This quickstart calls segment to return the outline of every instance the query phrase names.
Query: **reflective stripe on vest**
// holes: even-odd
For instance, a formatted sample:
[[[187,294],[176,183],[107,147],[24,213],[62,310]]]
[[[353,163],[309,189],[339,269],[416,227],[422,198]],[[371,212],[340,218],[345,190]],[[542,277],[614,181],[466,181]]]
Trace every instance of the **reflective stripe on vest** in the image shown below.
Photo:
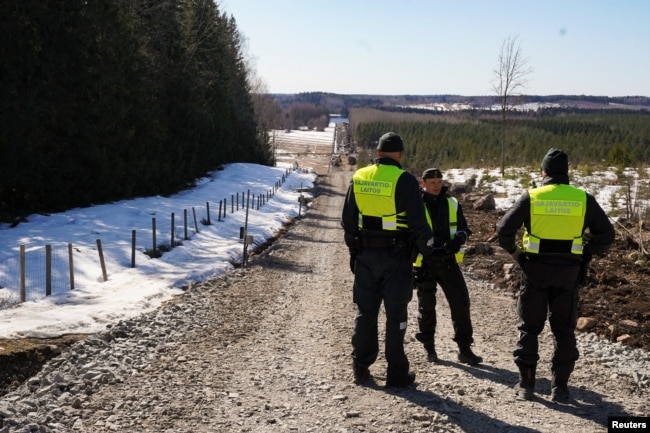
[[[457,231],[457,220],[458,200],[453,197],[448,197],[449,209],[449,221],[450,235],[452,240],[454,238]]]
[[[458,200],[453,197],[447,197],[449,213],[449,220],[450,238],[454,239],[457,231],[457,220]],[[425,205],[425,213],[427,221],[429,227],[433,229],[432,220],[428,209]],[[419,252],[413,265],[415,267],[420,267],[422,262],[423,256]],[[462,256],[459,257],[459,253],[455,256],[458,263],[462,262]]]
[[[531,233],[525,231],[523,237],[524,252],[535,254],[542,254],[546,252],[540,250],[541,242],[545,240],[560,240],[571,241],[571,249],[565,253],[581,255],[583,247],[582,236],[586,206],[586,194],[583,190],[564,184],[552,184],[530,190],[530,205]]]
[[[359,209],[359,229],[368,228],[363,225],[364,217],[380,219],[380,229],[390,231],[408,229],[405,211],[397,213],[395,205],[395,191],[398,179],[405,171],[396,166],[374,164],[355,171],[353,178],[353,188],[357,205]]]

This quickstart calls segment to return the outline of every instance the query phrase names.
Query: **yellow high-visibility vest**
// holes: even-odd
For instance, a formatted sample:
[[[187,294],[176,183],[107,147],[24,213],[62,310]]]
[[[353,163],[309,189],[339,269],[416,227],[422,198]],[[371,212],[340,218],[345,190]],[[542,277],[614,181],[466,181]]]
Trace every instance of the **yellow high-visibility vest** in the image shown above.
[[[405,211],[397,212],[395,204],[395,192],[398,179],[405,172],[401,168],[391,165],[382,165],[374,164],[357,170],[353,176],[353,189],[359,213],[359,228],[364,229],[392,231],[397,230],[407,230],[408,226]]]
[[[526,253],[538,254],[546,252],[540,250],[541,240],[560,240],[571,241],[571,248],[565,252],[581,256],[583,249],[583,241],[582,237],[587,198],[585,191],[566,184],[549,184],[529,191],[530,197],[530,233],[524,231],[523,240],[523,248]]]

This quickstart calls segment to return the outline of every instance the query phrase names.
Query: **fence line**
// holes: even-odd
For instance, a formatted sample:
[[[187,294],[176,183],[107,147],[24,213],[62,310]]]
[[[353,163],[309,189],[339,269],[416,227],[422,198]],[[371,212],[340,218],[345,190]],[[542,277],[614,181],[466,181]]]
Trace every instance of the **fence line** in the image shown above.
[[[8,290],[11,296],[5,297],[7,304],[13,304],[41,299],[46,296],[69,292],[75,288],[74,274],[73,245],[68,243],[66,248],[53,247],[49,245],[30,247],[27,251],[23,244],[17,257],[12,257],[5,261],[6,272],[0,274],[0,290]],[[286,170],[279,181],[275,182],[274,187],[258,195],[257,211],[271,199],[284,183],[292,171],[304,171],[294,167]],[[103,281],[108,281],[108,276],[101,243],[101,239],[97,239],[98,267],[102,273]],[[152,218],[152,252],[156,258],[161,256],[160,246],[156,244],[156,229],[155,218]],[[136,230],[131,230],[131,243],[130,266],[136,267],[135,259],[136,243]],[[228,205],[226,199],[219,200],[219,211],[217,222],[225,221]],[[248,211],[251,205],[255,208],[254,199],[252,205],[250,198],[250,190],[248,190],[248,200],[245,196],[246,192],[241,194],[241,209]],[[232,195],[230,206],[233,213],[240,210],[239,192]],[[174,215],[172,212],[171,242],[170,249],[174,249]],[[206,205],[207,219],[200,222],[211,225],[209,201]],[[195,233],[199,233],[196,211],[192,206]],[[187,209],[185,209],[185,238],[189,239],[187,232]],[[303,202],[299,201],[299,217]],[[243,263],[245,263],[247,251],[244,251]],[[244,239],[244,249],[246,244],[250,239]]]

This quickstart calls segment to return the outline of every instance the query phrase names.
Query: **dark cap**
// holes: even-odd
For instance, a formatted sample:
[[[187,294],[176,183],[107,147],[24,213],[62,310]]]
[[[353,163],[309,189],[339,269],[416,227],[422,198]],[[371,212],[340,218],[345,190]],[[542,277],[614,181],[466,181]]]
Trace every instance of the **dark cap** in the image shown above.
[[[422,178],[423,180],[431,178],[442,178],[443,176],[441,171],[437,168],[429,168],[423,171]]]
[[[400,152],[404,150],[404,147],[402,139],[400,136],[392,132],[388,132],[380,137],[378,144],[377,149],[384,152]]]
[[[564,174],[568,174],[568,166],[569,166],[567,154],[561,149],[551,148],[546,154],[543,159],[541,165],[541,169],[546,172],[547,175],[551,175],[556,174],[560,175]]]

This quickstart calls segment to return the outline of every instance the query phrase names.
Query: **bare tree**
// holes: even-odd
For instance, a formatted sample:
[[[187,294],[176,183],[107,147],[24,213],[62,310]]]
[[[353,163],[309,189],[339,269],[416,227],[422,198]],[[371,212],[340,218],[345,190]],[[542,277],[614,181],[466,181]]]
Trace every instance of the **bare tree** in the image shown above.
[[[521,89],[527,84],[527,76],[534,70],[528,66],[528,59],[524,58],[519,45],[517,36],[509,36],[502,44],[498,59],[498,65],[494,72],[495,77],[492,86],[499,99],[502,123],[501,138],[501,176],[503,177],[505,173],[506,122],[510,99]]]

